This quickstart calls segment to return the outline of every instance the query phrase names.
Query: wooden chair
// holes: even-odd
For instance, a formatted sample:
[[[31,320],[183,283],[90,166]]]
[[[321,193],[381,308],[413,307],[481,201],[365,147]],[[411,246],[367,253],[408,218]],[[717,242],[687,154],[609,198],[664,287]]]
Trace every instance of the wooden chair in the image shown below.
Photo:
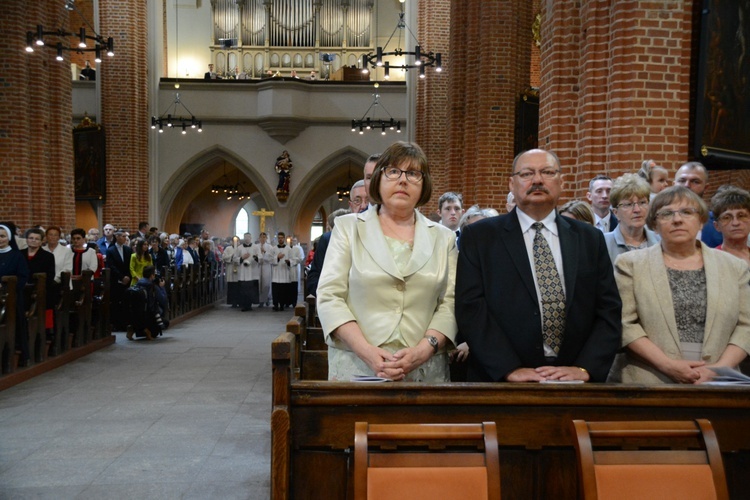
[[[583,420],[574,420],[575,446],[578,458],[579,490],[585,500],[663,499],[677,498],[729,500],[728,490],[718,442],[710,421],[703,419],[692,421],[651,421],[587,422]]]
[[[483,499],[500,500],[500,475],[496,426],[494,422],[485,422],[481,424],[369,424],[365,422],[355,422],[354,495],[355,500],[368,500],[402,498],[412,500],[458,499],[462,500]]]

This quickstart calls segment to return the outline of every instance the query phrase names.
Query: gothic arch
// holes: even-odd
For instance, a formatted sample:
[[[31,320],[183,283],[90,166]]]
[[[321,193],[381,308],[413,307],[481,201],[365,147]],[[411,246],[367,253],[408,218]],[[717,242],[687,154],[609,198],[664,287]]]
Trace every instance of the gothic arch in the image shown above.
[[[162,202],[160,206],[160,220],[164,221],[163,226],[172,230],[179,226],[180,220],[186,208],[199,191],[208,187],[215,180],[209,175],[200,175],[207,173],[216,165],[217,161],[225,161],[235,166],[256,188],[257,192],[267,205],[270,210],[275,210],[279,207],[274,192],[270,189],[266,181],[258,172],[253,165],[232,151],[220,145],[215,145],[196,154],[184,163],[170,178],[165,184],[160,193],[159,198]],[[230,207],[225,208],[236,215],[239,207]]]
[[[334,193],[340,176],[342,172],[347,172],[351,165],[354,180],[362,178],[362,169],[369,154],[353,147],[348,146],[333,153],[319,161],[297,185],[296,192],[293,192],[288,205],[289,219],[292,223],[294,234],[305,234],[311,225],[314,216],[323,201]]]

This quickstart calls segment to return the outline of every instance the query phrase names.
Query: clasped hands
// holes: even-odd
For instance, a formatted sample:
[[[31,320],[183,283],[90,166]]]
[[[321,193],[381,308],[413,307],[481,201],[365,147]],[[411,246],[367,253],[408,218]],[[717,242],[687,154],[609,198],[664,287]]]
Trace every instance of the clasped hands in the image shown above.
[[[585,382],[589,381],[590,377],[588,372],[578,367],[572,366],[544,366],[536,368],[518,368],[509,373],[506,377],[506,381],[511,382],[532,382],[555,381],[572,381],[581,380]]]
[[[433,348],[425,341],[420,343],[413,347],[404,348],[394,353],[391,353],[384,349],[370,345],[366,348],[366,352],[360,354],[361,359],[369,366],[376,376],[389,379],[395,381],[399,381],[404,379],[406,375],[431,358],[433,354]]]

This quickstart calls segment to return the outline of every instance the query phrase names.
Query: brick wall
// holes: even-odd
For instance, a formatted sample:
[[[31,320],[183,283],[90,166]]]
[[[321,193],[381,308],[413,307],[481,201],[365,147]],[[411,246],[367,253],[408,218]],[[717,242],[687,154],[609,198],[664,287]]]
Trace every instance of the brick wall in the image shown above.
[[[149,133],[147,63],[147,2],[125,2],[118,0],[100,0],[101,32],[115,38],[115,57],[105,59],[99,66],[97,75],[100,80],[102,100],[102,116],[100,122],[104,127],[107,135],[107,197],[103,209],[103,217],[105,221],[137,230],[137,223],[148,218],[149,175],[148,152]],[[153,225],[158,225],[157,221],[149,221]]]
[[[72,89],[68,56],[63,63],[55,60],[56,51],[46,48],[39,48],[30,55],[24,51],[27,30],[34,30],[37,24],[42,24],[47,31],[66,25],[68,12],[56,3],[13,0],[4,3],[3,18],[0,29],[0,50],[3,54],[0,73],[0,105],[6,118],[0,126],[0,193],[3,201],[2,218],[16,222],[21,227],[26,228],[33,224],[60,225],[68,229],[74,224],[73,155],[71,118],[72,114]]]

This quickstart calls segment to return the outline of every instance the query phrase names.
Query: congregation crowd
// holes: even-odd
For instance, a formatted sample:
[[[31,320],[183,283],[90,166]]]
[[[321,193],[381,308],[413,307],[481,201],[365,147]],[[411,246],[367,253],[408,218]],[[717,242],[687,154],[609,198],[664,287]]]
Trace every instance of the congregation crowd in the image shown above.
[[[228,303],[245,311],[250,310],[253,304],[268,306],[273,301],[275,311],[296,303],[300,264],[306,258],[296,238],[287,244],[284,233],[278,233],[278,245],[270,245],[264,232],[255,243],[248,232],[241,241],[238,237],[222,239],[210,236],[206,230],[195,236],[188,233],[180,235],[161,232],[142,221],[134,234],[110,224],[103,225],[102,235],[98,228],[74,228],[66,235],[61,228],[35,226],[24,231],[10,222],[0,223],[0,277],[16,276],[16,345],[20,355],[19,365],[25,366],[30,359],[25,322],[24,288],[36,273],[44,273],[46,277],[46,314],[45,327],[49,339],[55,334],[55,306],[59,301],[63,273],[70,273],[70,287],[85,271],[91,271],[95,280],[100,279],[103,269],[109,269],[112,331],[127,331],[127,338],[142,337],[152,340],[169,326],[168,284],[164,275],[187,272],[198,265],[208,275],[226,274]]]
[[[400,142],[366,161],[363,181],[351,189],[350,214],[330,214],[331,231],[320,237],[307,281],[307,292],[317,296],[317,310],[328,348],[329,379],[346,381],[365,376],[391,380],[449,382],[449,363],[466,363],[468,381],[555,382],[703,383],[712,379],[718,367],[737,368],[750,351],[750,193],[735,186],[720,186],[708,206],[703,199],[708,183],[708,170],[697,161],[679,167],[670,181],[668,169],[648,160],[637,171],[613,179],[602,174],[592,178],[585,200],[572,200],[559,207],[565,171],[555,153],[542,150],[525,151],[514,158],[505,215],[475,206],[464,211],[460,194],[449,192],[440,196],[436,215],[419,212],[432,196],[432,179],[427,159],[417,144]]]

